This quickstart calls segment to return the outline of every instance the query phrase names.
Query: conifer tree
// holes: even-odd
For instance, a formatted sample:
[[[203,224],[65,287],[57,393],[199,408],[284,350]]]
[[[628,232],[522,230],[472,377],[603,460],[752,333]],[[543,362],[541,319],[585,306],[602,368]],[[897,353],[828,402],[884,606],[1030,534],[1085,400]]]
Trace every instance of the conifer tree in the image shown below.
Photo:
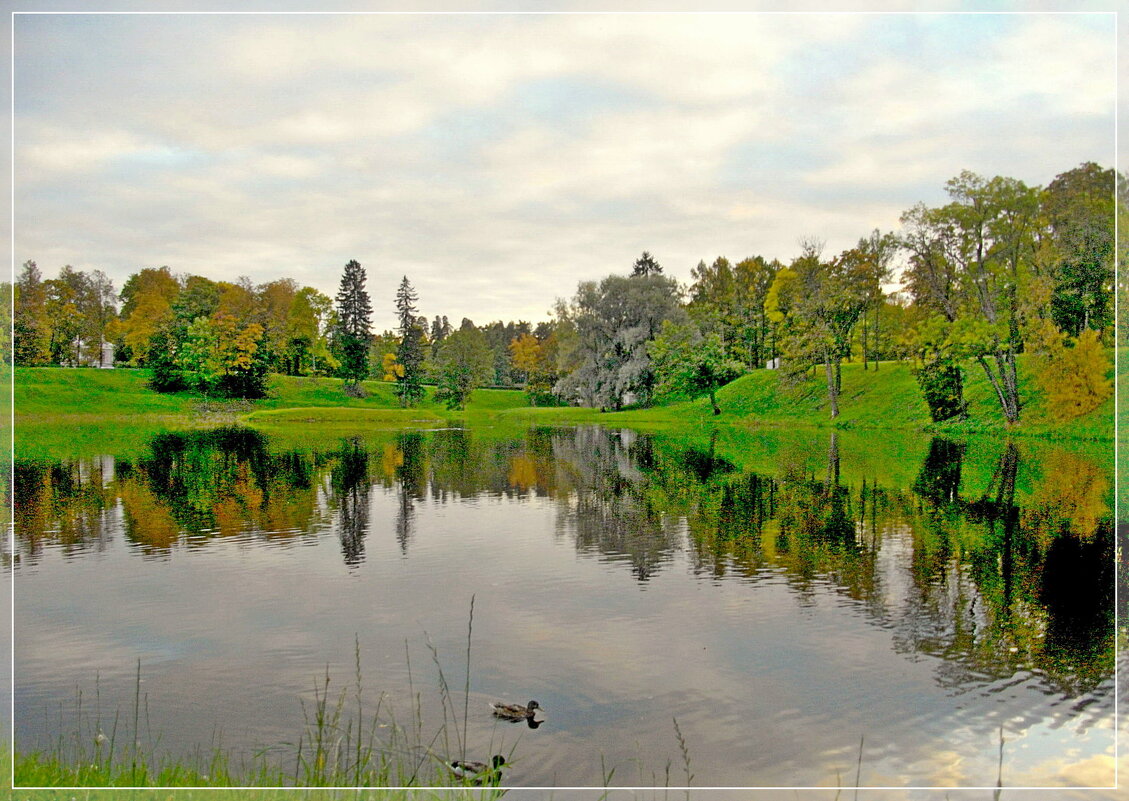
[[[405,275],[396,293],[396,307],[400,325],[399,330],[400,342],[396,355],[396,360],[401,370],[396,377],[397,382],[395,391],[403,407],[413,406],[423,399],[424,393],[422,382],[423,345],[424,333],[418,322],[416,302],[418,296]]]
[[[662,274],[662,267],[653,257],[649,252],[643,251],[640,257],[634,262],[633,267],[632,276],[635,277]]]
[[[346,265],[336,300],[338,317],[335,335],[335,347],[341,363],[341,373],[347,383],[356,384],[368,376],[368,350],[371,337],[371,305],[369,295],[365,289],[366,275],[364,268],[355,260],[350,260]]]

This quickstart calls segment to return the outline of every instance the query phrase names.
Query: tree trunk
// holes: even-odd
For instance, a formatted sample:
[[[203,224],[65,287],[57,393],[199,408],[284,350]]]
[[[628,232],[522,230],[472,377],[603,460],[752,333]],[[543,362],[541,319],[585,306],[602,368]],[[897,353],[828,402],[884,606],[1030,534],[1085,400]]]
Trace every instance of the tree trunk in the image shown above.
[[[1019,421],[1019,408],[1017,387],[1014,362],[1013,356],[1009,366],[1006,355],[997,350],[994,357],[999,372],[998,376],[984,356],[980,354],[976,357],[993,387],[995,391],[1006,421],[1011,424]]]
[[[879,303],[875,310],[875,319],[873,333],[874,368],[876,372],[879,368],[879,342],[880,320],[880,314],[881,306]]]
[[[716,400],[715,393],[712,389],[709,393],[709,399],[713,410],[713,414],[716,416],[722,414]]]
[[[832,363],[832,357],[829,352],[825,354],[825,371],[826,375],[831,419],[835,418],[839,415],[838,402],[838,390],[835,377],[836,370]]]
[[[864,313],[862,321],[861,336],[861,346],[863,365],[864,371],[868,370],[868,353],[867,349],[868,341],[868,327],[866,318]]]
[[[1015,353],[1010,347],[1004,353],[997,350],[996,358],[1000,371],[1008,404],[1004,410],[1009,422],[1017,422],[1019,418],[1020,405],[1019,400]]]

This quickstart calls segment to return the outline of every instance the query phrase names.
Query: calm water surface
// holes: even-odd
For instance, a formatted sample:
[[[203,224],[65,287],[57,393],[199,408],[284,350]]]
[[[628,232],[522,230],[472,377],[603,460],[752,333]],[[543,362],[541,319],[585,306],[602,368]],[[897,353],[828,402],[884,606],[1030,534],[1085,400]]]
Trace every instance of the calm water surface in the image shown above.
[[[184,755],[216,743],[245,754],[266,749],[282,765],[291,764],[304,715],[328,672],[332,693],[352,685],[358,652],[367,704],[379,698],[406,723],[417,694],[425,731],[443,724],[436,656],[453,694],[461,726],[469,608],[474,597],[468,732],[471,756],[514,750],[513,786],[576,786],[621,785],[683,785],[686,775],[678,731],[688,749],[695,786],[853,786],[862,743],[862,785],[995,786],[1003,729],[1006,785],[1099,785],[1113,782],[1113,568],[1110,470],[1092,457],[1050,449],[1036,453],[1008,443],[914,442],[886,454],[871,440],[821,434],[808,441],[760,435],[687,439],[584,428],[537,429],[518,435],[456,429],[300,439],[233,429],[162,435],[128,458],[16,461],[15,719],[18,748],[50,747],[131,714],[139,661],[145,705],[141,736],[158,751]],[[494,721],[486,703],[532,699],[548,710],[537,729]]]

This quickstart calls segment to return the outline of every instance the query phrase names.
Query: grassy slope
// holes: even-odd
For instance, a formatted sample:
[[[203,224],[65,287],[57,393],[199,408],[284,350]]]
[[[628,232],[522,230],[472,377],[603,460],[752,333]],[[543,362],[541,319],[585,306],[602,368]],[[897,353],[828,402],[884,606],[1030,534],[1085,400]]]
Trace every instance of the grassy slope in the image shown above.
[[[839,418],[830,420],[822,376],[790,386],[782,383],[777,372],[759,371],[741,378],[717,392],[723,415],[714,418],[705,399],[613,413],[589,409],[528,407],[523,393],[513,390],[476,390],[465,411],[450,412],[434,401],[429,390],[427,399],[415,409],[400,409],[389,382],[365,382],[367,398],[346,398],[339,379],[273,376],[269,398],[249,403],[212,404],[207,414],[200,411],[200,398],[189,393],[162,395],[147,389],[144,371],[43,368],[16,369],[17,438],[36,440],[62,436],[73,445],[90,439],[135,435],[140,430],[241,420],[266,427],[315,423],[324,426],[360,424],[375,427],[414,425],[432,426],[453,419],[476,425],[503,425],[599,423],[650,428],[712,428],[717,422],[748,427],[824,427],[936,432],[954,434],[1003,433],[1107,442],[1113,438],[1113,398],[1089,414],[1064,423],[1051,420],[1040,392],[1021,366],[1021,391],[1025,404],[1020,425],[1009,428],[1004,424],[990,386],[979,366],[969,363],[965,379],[969,418],[957,423],[932,424],[908,364],[884,363],[879,370],[863,370],[860,364],[844,364]]]
[[[175,418],[196,416],[201,396],[187,392],[163,394],[149,390],[147,371],[125,369],[107,370],[47,368],[16,368],[16,414],[25,422],[66,422],[93,416],[122,420],[133,419],[140,415]],[[351,398],[343,394],[341,380],[334,378],[304,378],[276,375],[271,377],[269,397],[249,403],[226,403],[234,411],[280,412],[290,409],[326,407],[391,410],[400,408],[390,383],[371,381],[364,382],[367,398]],[[525,405],[525,396],[521,391],[480,389],[473,394],[470,410],[490,412]],[[427,397],[415,410],[447,413],[432,399],[429,387]]]
[[[755,371],[720,389],[717,395],[722,414],[715,418],[706,399],[618,413],[599,414],[591,410],[520,409],[505,413],[532,421],[557,419],[564,410],[572,420],[625,424],[676,425],[707,425],[716,422],[758,426],[789,427],[797,426],[922,431],[954,434],[1003,433],[1060,438],[1104,440],[1113,439],[1114,400],[1112,396],[1095,411],[1069,422],[1051,420],[1043,396],[1021,365],[1021,395],[1024,405],[1019,426],[1008,427],[1003,420],[995,395],[981,368],[973,362],[965,366],[965,395],[969,408],[968,419],[954,423],[933,424],[909,365],[895,362],[882,364],[879,370],[863,370],[861,364],[844,364],[839,417],[831,421],[822,371],[813,379],[788,386],[775,371]]]

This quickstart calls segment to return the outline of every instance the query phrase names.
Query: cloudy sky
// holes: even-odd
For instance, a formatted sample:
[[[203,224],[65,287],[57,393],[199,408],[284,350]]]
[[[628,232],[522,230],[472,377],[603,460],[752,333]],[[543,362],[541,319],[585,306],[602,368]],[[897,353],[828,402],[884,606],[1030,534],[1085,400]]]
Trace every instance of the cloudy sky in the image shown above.
[[[941,203],[944,182],[964,169],[1041,184],[1087,160],[1114,166],[1116,19],[1110,13],[584,14],[17,14],[14,19],[14,263],[34,259],[48,276],[65,264],[108,272],[118,288],[131,273],[150,265],[231,281],[243,275],[258,283],[286,276],[334,296],[344,263],[355,257],[367,268],[377,328],[392,327],[395,284],[406,274],[418,290],[421,314],[475,319],[544,319],[555,298],[571,296],[578,281],[627,271],[643,249],[652,252],[668,273],[686,282],[698,260],[755,255],[790,260],[803,236],[824,239],[830,252],[845,249],[873,229],[894,230],[901,212],[918,202]]]

